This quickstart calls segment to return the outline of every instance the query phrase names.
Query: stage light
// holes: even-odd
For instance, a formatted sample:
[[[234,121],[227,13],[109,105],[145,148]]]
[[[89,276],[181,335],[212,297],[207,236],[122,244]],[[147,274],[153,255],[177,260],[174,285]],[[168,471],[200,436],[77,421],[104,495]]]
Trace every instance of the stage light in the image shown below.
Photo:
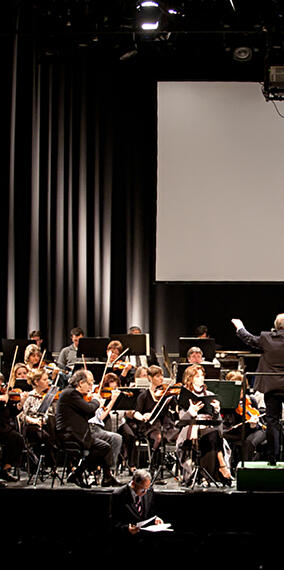
[[[240,47],[236,47],[233,52],[233,58],[235,61],[246,62],[251,60],[252,58],[252,50],[250,47],[246,46],[238,46]]]
[[[146,31],[153,30],[157,30],[159,26],[161,14],[160,8],[158,2],[150,1],[141,1],[143,2],[138,2],[137,6],[138,14],[138,21],[139,25],[142,29]]]

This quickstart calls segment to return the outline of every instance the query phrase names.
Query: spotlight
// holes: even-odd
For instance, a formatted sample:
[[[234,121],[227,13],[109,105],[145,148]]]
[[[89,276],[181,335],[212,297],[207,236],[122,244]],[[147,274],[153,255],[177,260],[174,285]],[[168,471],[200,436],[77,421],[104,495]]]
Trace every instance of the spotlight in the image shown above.
[[[158,30],[161,14],[160,8],[158,2],[151,1],[147,0],[149,1],[144,1],[138,2],[137,6],[138,14],[138,22],[140,26],[143,30]]]
[[[246,62],[251,60],[252,58],[252,49],[249,47],[245,46],[241,46],[236,48],[235,48],[233,52],[233,58],[235,61]]]

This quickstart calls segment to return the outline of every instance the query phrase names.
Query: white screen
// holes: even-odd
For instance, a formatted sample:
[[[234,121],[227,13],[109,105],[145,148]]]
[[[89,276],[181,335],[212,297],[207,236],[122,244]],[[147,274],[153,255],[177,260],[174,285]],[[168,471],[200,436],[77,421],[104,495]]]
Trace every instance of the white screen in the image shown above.
[[[252,83],[162,82],[158,84],[158,163],[157,204],[156,261],[156,281],[284,281],[284,232],[283,228],[284,212],[284,119],[279,116],[272,102],[266,102],[259,84]],[[276,102],[277,108],[284,116],[284,102]]]

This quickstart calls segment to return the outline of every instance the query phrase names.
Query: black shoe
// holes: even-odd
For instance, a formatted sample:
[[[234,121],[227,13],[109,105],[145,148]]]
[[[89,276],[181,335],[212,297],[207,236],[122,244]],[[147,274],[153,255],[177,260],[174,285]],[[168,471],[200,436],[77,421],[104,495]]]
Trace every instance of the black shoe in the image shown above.
[[[4,481],[11,482],[18,482],[18,478],[14,476],[11,474],[9,469],[3,469],[0,474],[0,478],[4,480]]]
[[[270,459],[269,457],[268,464],[270,466],[276,466],[277,462],[275,458],[271,457]]]
[[[84,482],[81,474],[75,472],[77,471],[75,470],[68,475],[67,479],[67,483],[73,483],[78,486],[82,488],[91,488],[91,485],[88,484]]]
[[[113,476],[107,477],[109,478],[104,477],[101,482],[101,486],[104,487],[119,487],[123,485],[123,483],[118,480]]]

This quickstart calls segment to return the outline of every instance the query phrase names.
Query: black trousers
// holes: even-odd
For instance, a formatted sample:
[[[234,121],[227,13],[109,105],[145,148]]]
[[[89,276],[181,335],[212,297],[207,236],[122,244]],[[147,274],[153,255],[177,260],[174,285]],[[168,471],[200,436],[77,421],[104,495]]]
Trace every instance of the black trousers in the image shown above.
[[[22,453],[25,446],[24,439],[20,433],[13,429],[0,433],[0,442],[3,446],[2,454],[1,467],[7,464],[16,467],[20,465]]]
[[[282,428],[280,422],[282,415],[282,404],[284,401],[284,393],[278,393],[274,391],[264,393],[264,399],[266,407],[267,438],[267,451],[268,459],[280,460],[280,437]]]

